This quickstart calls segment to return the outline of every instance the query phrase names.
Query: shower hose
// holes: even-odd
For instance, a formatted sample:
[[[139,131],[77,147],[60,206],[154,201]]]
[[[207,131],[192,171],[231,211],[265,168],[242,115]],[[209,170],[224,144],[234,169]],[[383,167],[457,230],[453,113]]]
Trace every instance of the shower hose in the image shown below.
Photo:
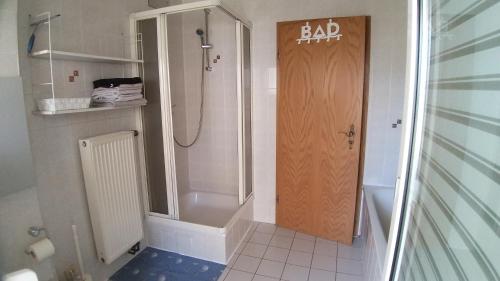
[[[197,131],[195,138],[190,142],[187,143],[189,144],[183,144],[176,138],[174,133],[174,140],[177,145],[183,148],[188,148],[194,145],[198,140],[200,136],[202,128],[203,118],[203,114],[205,91],[205,72],[204,65],[205,55],[205,51],[206,50],[202,49],[201,71],[201,78],[200,93],[201,99],[200,103],[199,116]]]

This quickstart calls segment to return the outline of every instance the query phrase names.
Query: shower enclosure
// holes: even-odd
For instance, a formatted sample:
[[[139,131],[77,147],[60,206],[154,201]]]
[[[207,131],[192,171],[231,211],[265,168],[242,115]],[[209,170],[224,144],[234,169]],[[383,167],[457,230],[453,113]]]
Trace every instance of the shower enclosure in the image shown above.
[[[225,7],[221,2],[210,0],[177,5],[138,13],[131,15],[131,28],[137,39],[132,51],[145,61],[142,67],[135,70],[143,78],[148,105],[143,108],[141,119],[144,161],[144,195],[153,246],[224,263],[236,248],[250,225],[252,214],[252,204],[245,204],[252,194],[251,76],[250,59],[250,25]],[[197,251],[197,247],[221,242],[224,246],[217,257],[209,257],[215,253]]]

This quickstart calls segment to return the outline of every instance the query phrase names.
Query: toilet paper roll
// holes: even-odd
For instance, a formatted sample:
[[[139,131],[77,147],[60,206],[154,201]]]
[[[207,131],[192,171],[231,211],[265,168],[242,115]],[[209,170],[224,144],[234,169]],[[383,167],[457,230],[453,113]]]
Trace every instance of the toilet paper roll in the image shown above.
[[[49,257],[53,256],[55,252],[55,248],[52,242],[47,238],[45,238],[31,245],[27,249],[29,253],[36,261],[40,262]]]

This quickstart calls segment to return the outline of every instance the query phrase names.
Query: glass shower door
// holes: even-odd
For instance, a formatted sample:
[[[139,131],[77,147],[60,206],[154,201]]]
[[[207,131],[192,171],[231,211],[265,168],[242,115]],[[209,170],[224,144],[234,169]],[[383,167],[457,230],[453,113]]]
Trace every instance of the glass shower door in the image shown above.
[[[250,30],[247,26],[240,22],[237,22],[237,29],[239,29],[238,38],[241,46],[239,46],[240,53],[239,57],[240,61],[240,78],[241,83],[240,87],[241,103],[241,115],[243,119],[241,123],[242,151],[242,159],[241,163],[243,168],[241,174],[242,179],[240,194],[240,204],[242,204],[253,194],[253,168],[252,127],[252,88],[251,83],[252,79],[251,66],[251,53]]]
[[[238,184],[239,170],[238,145],[239,137],[238,132],[237,73],[236,31],[234,25],[235,19],[220,8],[212,7],[166,14],[168,73],[168,83],[171,113],[173,141],[170,148],[174,151],[174,164],[170,167],[176,178],[178,216],[180,220],[221,227],[238,208]],[[207,208],[213,208],[211,219],[206,219]],[[217,209],[227,210],[224,215],[215,215]]]
[[[146,167],[149,211],[154,213],[168,216],[172,215],[168,207],[172,205],[172,198],[168,197],[167,186],[167,176],[165,170],[164,139],[164,134],[162,108],[163,101],[161,91],[160,68],[158,54],[159,44],[158,31],[160,28],[158,16],[152,18],[138,20],[136,25],[139,42],[137,50],[138,52],[138,57],[144,60],[143,68],[139,70],[140,74],[144,81],[145,88],[144,91],[148,104],[142,108],[142,114]]]
[[[398,238],[398,247],[391,280],[500,280],[500,73],[500,5],[498,1],[455,1],[421,0],[420,4],[420,63],[418,71],[419,89],[417,93],[416,121],[413,134],[413,148],[404,200],[401,228]]]

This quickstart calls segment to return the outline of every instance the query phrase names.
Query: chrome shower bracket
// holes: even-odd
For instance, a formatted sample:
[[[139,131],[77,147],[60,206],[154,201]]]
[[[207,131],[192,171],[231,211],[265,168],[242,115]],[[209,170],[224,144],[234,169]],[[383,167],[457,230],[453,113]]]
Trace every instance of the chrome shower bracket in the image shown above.
[[[204,9],[204,14],[205,34],[206,32],[205,38],[205,42],[202,46],[203,51],[206,52],[206,68],[205,66],[206,71],[212,71],[212,67],[210,63],[210,54],[209,49],[213,48],[212,47],[212,46],[209,42],[209,18],[208,18],[211,11],[210,9]]]

